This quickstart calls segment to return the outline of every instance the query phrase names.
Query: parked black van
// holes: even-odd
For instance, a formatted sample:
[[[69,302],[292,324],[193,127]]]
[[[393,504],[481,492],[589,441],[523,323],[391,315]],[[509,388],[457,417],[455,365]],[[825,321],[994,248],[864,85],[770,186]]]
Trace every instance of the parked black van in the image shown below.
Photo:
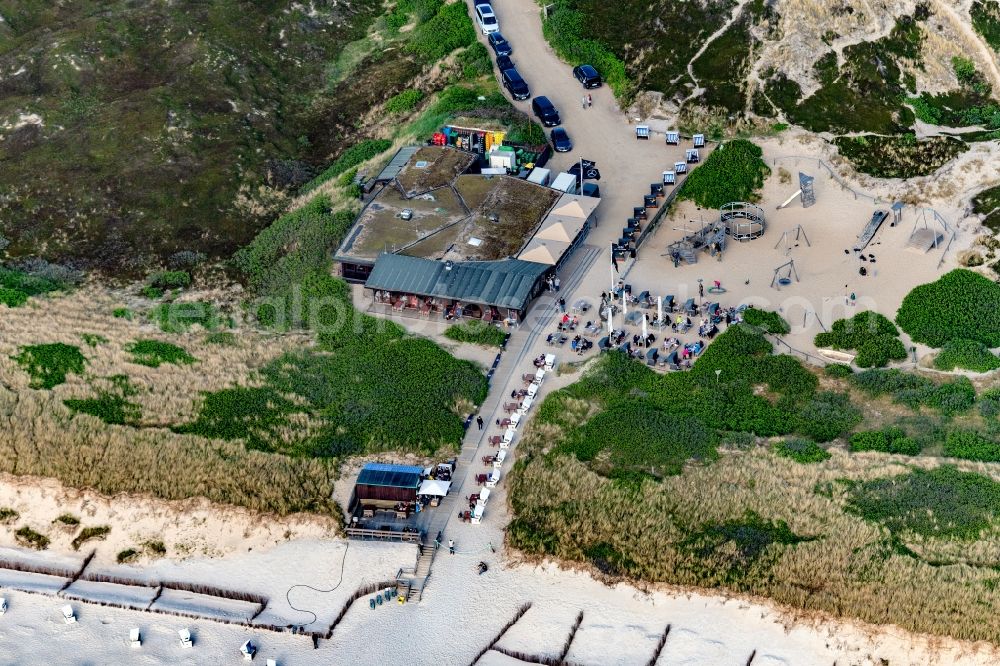
[[[561,119],[555,107],[547,97],[543,96],[536,96],[532,102],[532,108],[533,112],[539,119],[545,127],[554,127],[561,124]]]

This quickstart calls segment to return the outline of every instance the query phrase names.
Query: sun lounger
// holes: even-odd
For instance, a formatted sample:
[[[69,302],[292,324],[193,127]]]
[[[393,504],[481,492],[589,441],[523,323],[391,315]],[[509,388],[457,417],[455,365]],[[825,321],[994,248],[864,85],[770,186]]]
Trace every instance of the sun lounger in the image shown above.
[[[249,639],[240,647],[240,651],[245,661],[252,661],[257,653],[257,648]]]
[[[62,615],[66,624],[72,624],[77,622],[77,618],[71,605],[67,604],[61,608]]]
[[[193,640],[189,629],[185,628],[185,629],[178,630],[179,640],[182,648],[193,648]]]

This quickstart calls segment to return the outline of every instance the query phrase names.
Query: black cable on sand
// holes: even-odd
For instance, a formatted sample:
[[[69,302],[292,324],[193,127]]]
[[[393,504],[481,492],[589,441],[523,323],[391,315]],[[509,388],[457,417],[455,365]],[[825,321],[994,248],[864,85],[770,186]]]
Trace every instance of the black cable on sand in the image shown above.
[[[310,614],[313,618],[308,624],[314,623],[319,619],[313,611],[297,607],[292,604],[290,600],[291,591],[297,588],[305,588],[315,592],[324,593],[330,593],[338,589],[343,582],[346,557],[349,547],[351,541],[347,541],[341,565],[340,576],[337,584],[328,589],[317,588],[306,584],[296,584],[290,587],[286,592],[286,601],[292,610]]]

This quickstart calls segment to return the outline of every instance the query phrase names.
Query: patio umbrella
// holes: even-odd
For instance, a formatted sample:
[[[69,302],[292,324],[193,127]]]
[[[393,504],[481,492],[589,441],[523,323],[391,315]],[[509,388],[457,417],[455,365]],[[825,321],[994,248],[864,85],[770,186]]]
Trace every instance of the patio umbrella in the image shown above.
[[[613,309],[609,304],[607,311],[607,316],[608,336],[612,335],[613,331]]]
[[[642,333],[642,337],[644,341],[644,345],[648,337],[647,324],[647,318],[645,314],[643,314],[642,321],[642,327],[641,325]]]
[[[662,296],[657,296],[657,320],[661,327],[663,324]]]
[[[627,315],[627,295],[624,289],[623,288],[622,295],[622,302],[623,316]]]

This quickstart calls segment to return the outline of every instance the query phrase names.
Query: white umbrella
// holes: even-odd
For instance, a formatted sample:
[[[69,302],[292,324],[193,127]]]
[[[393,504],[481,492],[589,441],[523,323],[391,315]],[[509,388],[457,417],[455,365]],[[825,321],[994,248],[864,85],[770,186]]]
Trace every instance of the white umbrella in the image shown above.
[[[622,296],[622,301],[623,317],[627,316],[627,295],[623,287]]]
[[[643,343],[645,346],[645,342],[648,338],[647,323],[647,316],[643,313],[642,322],[642,333]]]
[[[613,331],[613,310],[610,304],[607,310],[607,316],[608,336],[612,335]]]
[[[662,297],[663,296],[657,296],[657,320],[662,328],[663,322]]]

